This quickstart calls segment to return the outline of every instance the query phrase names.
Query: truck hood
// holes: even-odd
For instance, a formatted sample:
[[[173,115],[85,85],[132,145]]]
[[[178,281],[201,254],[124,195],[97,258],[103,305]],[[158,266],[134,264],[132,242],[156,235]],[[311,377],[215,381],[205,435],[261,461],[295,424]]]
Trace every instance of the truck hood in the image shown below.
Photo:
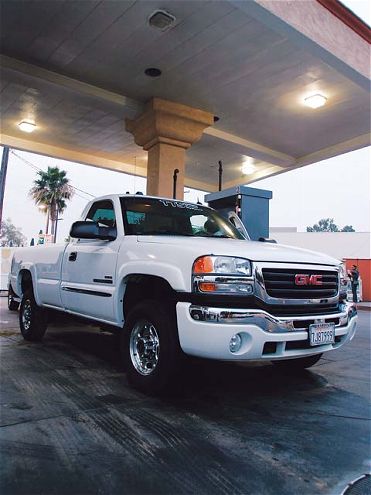
[[[193,252],[194,256],[200,256],[208,254],[215,255],[236,256],[245,258],[255,261],[298,263],[316,264],[336,266],[340,264],[340,260],[321,253],[300,248],[277,244],[252,241],[217,238],[187,237],[173,236],[138,236],[137,241],[141,243],[161,244],[169,246],[173,245],[177,252],[181,256],[182,251]]]

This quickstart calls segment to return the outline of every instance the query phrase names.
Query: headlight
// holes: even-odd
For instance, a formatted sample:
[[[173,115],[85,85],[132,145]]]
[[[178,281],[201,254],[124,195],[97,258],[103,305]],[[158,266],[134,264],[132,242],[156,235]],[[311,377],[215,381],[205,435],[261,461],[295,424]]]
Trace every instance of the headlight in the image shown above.
[[[248,259],[224,256],[204,256],[195,260],[193,267],[193,274],[219,274],[240,275],[251,276],[251,263]]]
[[[345,265],[341,263],[338,267],[339,271],[339,281],[340,285],[339,290],[339,298],[342,300],[346,299],[347,295],[348,278]]]
[[[338,266],[339,272],[339,277],[341,286],[342,285],[347,285],[347,279],[348,277],[345,266],[346,265],[342,264]]]
[[[195,260],[193,267],[193,287],[196,292],[205,293],[230,294],[248,295],[253,293],[253,283],[251,262],[248,259],[224,256],[204,256]]]
[[[347,274],[346,273],[346,269],[344,264],[343,263],[338,266],[340,278],[343,279],[345,278]]]

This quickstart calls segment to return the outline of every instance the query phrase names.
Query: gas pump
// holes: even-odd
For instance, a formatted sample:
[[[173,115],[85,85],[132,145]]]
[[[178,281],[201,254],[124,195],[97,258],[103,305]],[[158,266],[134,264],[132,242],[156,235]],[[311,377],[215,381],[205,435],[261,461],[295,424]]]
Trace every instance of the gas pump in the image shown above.
[[[205,200],[209,206],[215,209],[225,217],[229,219],[231,212],[235,213],[241,221],[248,233],[250,239],[255,240],[268,240],[269,234],[269,201],[272,197],[272,192],[267,190],[253,188],[245,186],[238,186],[206,195]]]

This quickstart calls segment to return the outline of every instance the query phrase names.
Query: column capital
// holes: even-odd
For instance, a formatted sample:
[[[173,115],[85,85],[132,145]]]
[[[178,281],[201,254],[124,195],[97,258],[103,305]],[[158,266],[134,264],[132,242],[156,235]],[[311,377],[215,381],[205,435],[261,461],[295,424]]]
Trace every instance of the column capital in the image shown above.
[[[189,148],[192,144],[200,139],[205,128],[214,124],[213,114],[181,104],[158,98],[152,98],[146,105],[144,112],[137,118],[133,120],[125,119],[126,130],[134,136],[135,143],[147,151],[159,143],[167,144],[185,149]]]

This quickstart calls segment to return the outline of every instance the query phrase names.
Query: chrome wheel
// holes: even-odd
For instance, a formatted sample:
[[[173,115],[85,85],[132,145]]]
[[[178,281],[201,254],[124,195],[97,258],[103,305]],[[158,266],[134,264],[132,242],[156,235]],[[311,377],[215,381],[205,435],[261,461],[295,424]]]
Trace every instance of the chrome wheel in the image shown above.
[[[32,312],[31,302],[28,298],[24,303],[23,307],[22,316],[22,320],[23,326],[26,331],[30,329],[31,324]]]
[[[129,345],[130,347],[130,357],[133,365],[138,372],[143,375],[149,375],[154,371],[158,363],[160,348],[160,344],[157,331],[153,324],[146,320],[141,320],[136,323],[131,332]]]

